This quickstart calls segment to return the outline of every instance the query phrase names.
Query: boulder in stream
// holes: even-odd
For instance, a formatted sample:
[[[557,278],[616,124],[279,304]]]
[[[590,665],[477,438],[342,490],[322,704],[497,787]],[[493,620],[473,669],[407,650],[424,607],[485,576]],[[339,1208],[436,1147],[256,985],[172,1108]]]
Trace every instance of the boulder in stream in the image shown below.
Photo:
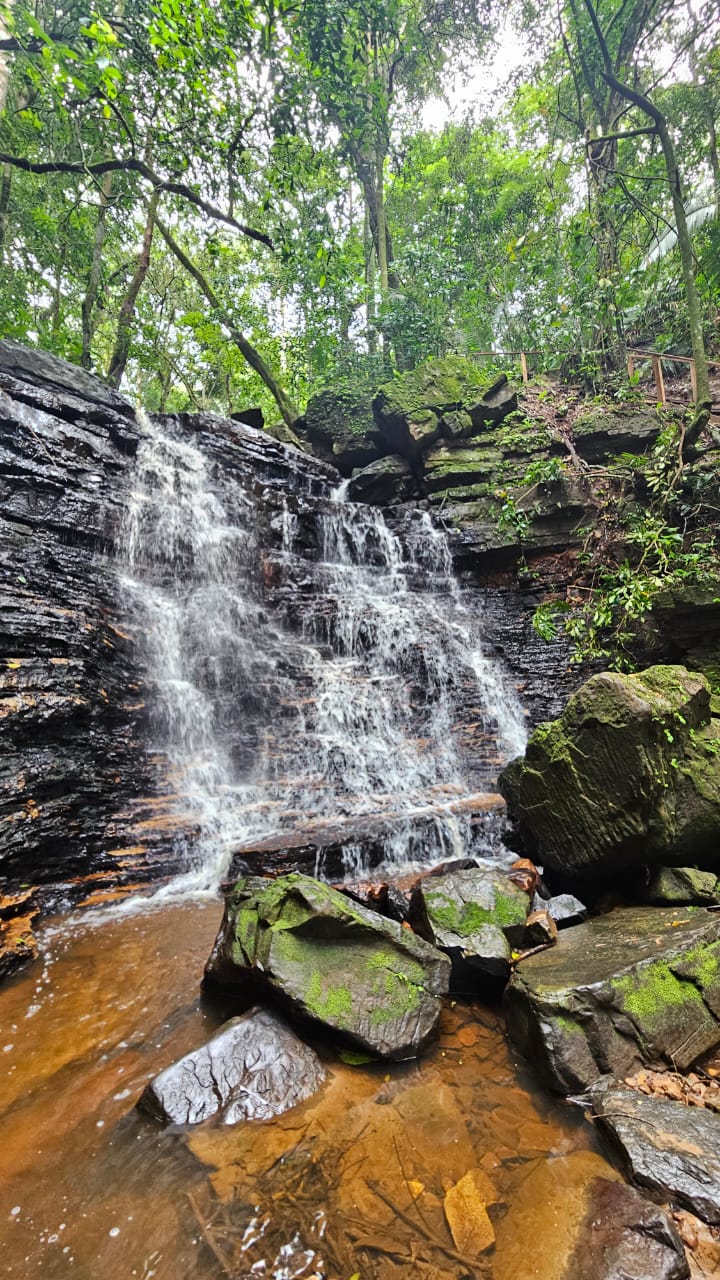
[[[720,837],[720,721],[711,718],[710,693],[706,679],[679,666],[655,666],[633,675],[606,672],[593,676],[569,700],[560,718],[540,725],[530,738],[525,756],[514,761],[500,774],[499,787],[528,852],[549,869],[605,881],[651,864],[686,865],[716,862]]]
[[[683,1071],[703,1053],[720,1043],[720,919],[704,910],[690,907],[675,910],[650,907],[619,909],[561,933],[555,946],[520,962],[504,995],[508,1029],[512,1041],[542,1073],[552,1088],[565,1094],[584,1090],[606,1072],[622,1076],[637,1065],[665,1063]]]
[[[627,1185],[604,1178],[596,1178],[591,1182],[587,1195],[587,1209],[562,1280],[686,1280],[690,1272],[682,1241],[675,1225],[667,1212]]]
[[[511,960],[511,942],[520,940],[529,911],[530,901],[528,894],[504,874],[489,868],[473,867],[428,875],[416,884],[411,897],[409,920],[416,932],[448,954],[452,963],[452,986],[455,991],[476,991],[484,986],[486,990],[503,986],[510,976]]]
[[[164,1070],[147,1085],[138,1106],[164,1122],[186,1126],[198,1124],[221,1112],[225,1125],[241,1121],[272,1119],[313,1095],[325,1081],[325,1071],[316,1053],[274,1014],[257,1007],[243,1015],[229,1020],[204,1044]]]
[[[448,991],[450,965],[446,956],[397,922],[383,918],[327,885],[296,872],[272,881],[258,877],[240,879],[227,899],[223,922],[205,971],[206,981],[235,989],[244,994],[269,998],[291,1013],[339,1032],[346,1040],[384,1058],[401,1059],[415,1056],[436,1032],[443,995]]]
[[[669,1198],[687,1207],[705,1222],[715,1225],[720,1224],[720,1118],[712,1111],[664,1098],[649,1096],[603,1082],[592,1091],[593,1110],[602,1128],[620,1149],[633,1179],[665,1199]]]

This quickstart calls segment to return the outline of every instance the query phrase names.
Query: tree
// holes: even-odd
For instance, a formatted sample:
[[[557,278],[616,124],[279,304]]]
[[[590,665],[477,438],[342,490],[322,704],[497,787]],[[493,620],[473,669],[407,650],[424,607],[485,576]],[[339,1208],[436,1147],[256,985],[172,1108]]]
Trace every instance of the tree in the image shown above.
[[[653,100],[639,89],[620,80],[616,74],[605,35],[601,27],[593,0],[583,0],[602,61],[602,76],[611,89],[627,103],[639,109],[651,122],[649,129],[658,139],[662,153],[671,196],[681,262],[693,357],[695,362],[697,392],[695,418],[685,437],[684,449],[688,451],[693,448],[701,432],[709,420],[711,405],[708,368],[704,341],[701,305],[695,282],[693,255],[682,188],[682,183],[675,148],[666,117]]]

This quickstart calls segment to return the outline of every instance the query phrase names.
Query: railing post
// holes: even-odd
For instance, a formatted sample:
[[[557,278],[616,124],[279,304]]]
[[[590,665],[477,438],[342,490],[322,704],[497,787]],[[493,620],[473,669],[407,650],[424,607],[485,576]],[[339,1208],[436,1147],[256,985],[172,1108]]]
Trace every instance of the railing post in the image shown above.
[[[664,406],[666,403],[666,397],[664,381],[662,369],[661,357],[656,354],[652,354],[652,364],[657,393],[657,398],[659,403]]]
[[[521,350],[520,359],[522,378],[523,383],[527,384],[529,380],[527,360],[525,352]]]
[[[693,404],[696,404],[698,396],[697,389],[697,377],[695,360],[691,358],[690,365],[691,391]]]

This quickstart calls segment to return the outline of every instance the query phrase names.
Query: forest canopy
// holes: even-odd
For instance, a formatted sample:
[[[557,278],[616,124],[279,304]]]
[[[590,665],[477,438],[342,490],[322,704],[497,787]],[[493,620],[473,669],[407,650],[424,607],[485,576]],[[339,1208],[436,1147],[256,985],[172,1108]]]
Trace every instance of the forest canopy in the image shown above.
[[[504,6],[473,0],[106,0],[91,7],[77,0],[0,5],[0,307],[2,334],[49,350],[97,372],[153,409],[234,408],[254,402],[292,424],[311,392],[343,380],[369,386],[436,353],[532,350],[550,368],[568,357],[576,368],[622,371],[627,343],[678,352],[716,351],[720,276],[720,165],[717,136],[720,78],[717,1],[561,0],[556,9],[529,3]]]

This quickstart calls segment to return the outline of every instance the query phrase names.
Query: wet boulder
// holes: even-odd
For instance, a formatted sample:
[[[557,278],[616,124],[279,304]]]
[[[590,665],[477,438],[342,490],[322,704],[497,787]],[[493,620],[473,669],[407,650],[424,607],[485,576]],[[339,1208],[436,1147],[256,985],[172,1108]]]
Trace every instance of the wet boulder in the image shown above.
[[[415,489],[416,481],[408,461],[398,455],[391,455],[376,460],[365,467],[354,471],[348,487],[348,496],[352,501],[381,506],[404,501],[411,497]]]
[[[720,722],[711,719],[709,689],[705,678],[680,666],[656,666],[634,675],[603,673],[592,677],[571,697],[559,719],[540,725],[531,736],[525,756],[511,763],[500,775],[499,787],[528,852],[548,868],[591,879],[610,880],[621,870],[626,884],[628,873],[650,864],[678,865],[716,861],[720,832]]]
[[[604,1082],[592,1092],[593,1109],[601,1127],[621,1151],[633,1180],[660,1196],[685,1206],[706,1223],[720,1225],[720,1120],[712,1111],[659,1097],[651,1097],[620,1087],[606,1086]]]
[[[204,1044],[164,1070],[147,1085],[138,1106],[164,1122],[186,1126],[198,1124],[220,1113],[225,1124],[233,1124],[240,1121],[272,1119],[313,1095],[325,1081],[325,1071],[317,1054],[274,1014],[260,1008],[253,1008],[248,1013],[227,1022]]]
[[[669,1064],[682,1070],[720,1042],[720,919],[706,911],[690,908],[678,909],[646,908],[619,909],[560,933],[556,945],[519,963],[504,995],[509,1036],[555,1090],[564,1094],[582,1091],[608,1071],[622,1077],[639,1064]]]
[[[604,1178],[596,1178],[590,1184],[587,1194],[587,1208],[561,1280],[688,1280],[690,1270],[681,1238],[674,1223],[666,1211],[643,1196],[635,1188]]]
[[[454,991],[500,990],[510,976],[512,941],[520,941],[529,911],[529,895],[506,875],[488,868],[473,867],[427,876],[418,882],[411,893],[409,920],[416,932],[447,953],[452,963],[452,986]]]
[[[206,981],[273,1000],[290,1013],[338,1032],[344,1040],[382,1057],[401,1059],[415,1056],[436,1032],[443,995],[448,991],[450,965],[447,957],[398,923],[382,917],[329,886],[297,872],[271,881],[254,876],[239,880],[227,900],[223,922],[206,969]]]

